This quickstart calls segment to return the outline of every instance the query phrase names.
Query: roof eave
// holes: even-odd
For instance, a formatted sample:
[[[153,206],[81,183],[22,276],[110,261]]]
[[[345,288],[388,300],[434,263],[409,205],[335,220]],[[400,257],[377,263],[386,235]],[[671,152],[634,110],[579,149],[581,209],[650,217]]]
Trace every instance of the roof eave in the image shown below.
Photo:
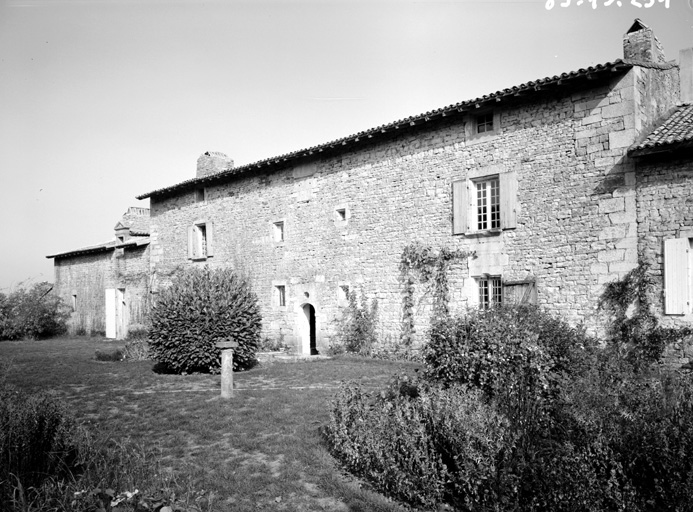
[[[64,258],[82,255],[99,253],[104,252],[108,252],[117,249],[123,248],[123,249],[142,246],[150,243],[149,237],[139,239],[137,240],[130,240],[122,244],[114,245],[106,245],[75,250],[46,256],[47,259],[51,259]]]
[[[256,162],[204,177],[190,179],[175,185],[136,196],[138,200],[171,194],[186,189],[250,172],[287,164],[295,161],[313,158],[321,154],[344,150],[350,146],[365,141],[383,138],[402,129],[406,129],[471,111],[512,98],[542,94],[559,86],[575,83],[579,80],[595,80],[617,72],[625,72],[637,64],[620,60],[612,62],[529,82],[471,100],[466,101],[376,127],[339,139],[316,146]]]
[[[682,141],[638,148],[629,151],[629,156],[637,158],[647,156],[666,153],[670,154],[693,148],[693,140],[685,140],[687,141]]]
[[[103,246],[94,248],[80,249],[46,256],[47,259],[54,259],[70,257],[79,255],[92,254],[103,252],[108,252],[115,249],[115,246]]]

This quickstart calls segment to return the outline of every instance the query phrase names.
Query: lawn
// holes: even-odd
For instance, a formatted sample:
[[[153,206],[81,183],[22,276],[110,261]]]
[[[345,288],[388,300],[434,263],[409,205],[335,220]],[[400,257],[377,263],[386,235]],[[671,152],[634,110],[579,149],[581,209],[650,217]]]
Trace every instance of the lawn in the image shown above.
[[[27,390],[50,390],[67,402],[77,418],[118,441],[126,441],[157,449],[161,469],[170,471],[179,486],[211,498],[210,510],[304,510],[309,511],[404,510],[399,505],[369,490],[365,484],[344,473],[323,446],[319,429],[328,421],[330,401],[341,381],[356,380],[366,389],[381,389],[392,375],[401,372],[412,373],[417,366],[411,363],[397,363],[356,358],[340,358],[310,362],[268,364],[234,374],[235,390],[233,399],[220,400],[220,377],[212,375],[165,375],[152,372],[153,362],[101,362],[95,360],[94,352],[121,344],[88,338],[0,343],[0,359],[12,360],[7,382]]]

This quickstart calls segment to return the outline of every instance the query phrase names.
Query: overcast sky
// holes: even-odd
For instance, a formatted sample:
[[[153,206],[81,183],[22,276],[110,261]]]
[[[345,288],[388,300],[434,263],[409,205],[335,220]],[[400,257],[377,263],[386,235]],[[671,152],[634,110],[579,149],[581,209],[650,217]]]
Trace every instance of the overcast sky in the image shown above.
[[[113,227],[129,206],[150,206],[135,196],[194,177],[197,157],[205,151],[224,151],[240,165],[308,147],[406,117],[532,80],[622,58],[622,37],[637,16],[654,29],[670,59],[677,59],[680,48],[693,47],[693,11],[686,0],[640,0],[641,8],[626,0],[598,0],[595,10],[589,0],[546,8],[546,0],[482,0],[256,1],[71,0],[0,0],[0,217],[5,224],[0,244],[0,290],[15,287],[24,279],[53,281],[53,262],[44,256],[105,241],[113,236]]]

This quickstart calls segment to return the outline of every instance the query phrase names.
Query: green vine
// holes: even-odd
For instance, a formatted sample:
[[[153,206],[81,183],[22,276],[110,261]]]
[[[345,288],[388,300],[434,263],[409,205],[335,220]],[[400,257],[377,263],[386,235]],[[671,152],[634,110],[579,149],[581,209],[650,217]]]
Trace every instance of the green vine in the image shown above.
[[[662,327],[654,313],[650,298],[654,283],[647,263],[640,262],[638,266],[627,274],[621,280],[608,283],[600,299],[599,308],[610,315],[607,334],[611,344],[624,353],[635,362],[652,362],[660,360],[664,351],[667,346],[693,334],[693,330],[687,327]]]
[[[430,246],[426,246],[419,242],[415,242],[403,248],[399,268],[400,274],[399,278],[402,285],[402,307],[403,305],[401,340],[405,346],[409,346],[413,343],[415,332],[414,305],[414,297],[417,281],[425,286],[426,293],[432,292],[433,304],[432,318],[435,320],[449,316],[449,284],[448,277],[450,266],[456,261],[463,261],[471,254],[461,250],[454,250],[444,247],[436,251]]]

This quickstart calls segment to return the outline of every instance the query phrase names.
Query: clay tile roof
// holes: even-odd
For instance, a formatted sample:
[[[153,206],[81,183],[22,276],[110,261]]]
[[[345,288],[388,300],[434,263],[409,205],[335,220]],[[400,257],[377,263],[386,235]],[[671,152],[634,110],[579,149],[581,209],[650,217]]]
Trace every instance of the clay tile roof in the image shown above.
[[[47,259],[53,258],[57,258],[73,256],[87,254],[105,252],[115,248],[116,242],[115,240],[110,240],[110,241],[95,245],[85,247],[78,249],[55,254],[46,256]]]
[[[632,156],[642,156],[642,155],[674,150],[693,146],[693,105],[689,104],[685,104],[677,107],[669,117],[659,126],[654,131],[649,134],[645,140],[632,146],[629,151]]]
[[[211,175],[187,180],[172,186],[159,189],[137,196],[137,200],[154,196],[171,193],[197,185],[220,181],[231,177],[262,168],[279,166],[305,158],[310,158],[323,152],[337,151],[341,148],[346,148],[365,140],[375,139],[389,133],[410,126],[421,125],[451,115],[472,110],[487,104],[492,104],[515,97],[541,94],[545,90],[579,80],[608,76],[616,72],[624,72],[636,65],[642,65],[643,63],[618,60],[601,64],[531,81],[470,100],[464,101],[421,114],[408,117],[319,145],[237,167]]]
[[[92,254],[110,251],[117,248],[125,248],[136,247],[149,244],[150,240],[148,234],[141,236],[136,236],[127,240],[123,243],[118,243],[115,239],[99,244],[46,256],[47,259],[56,258],[62,258],[88,254]]]

